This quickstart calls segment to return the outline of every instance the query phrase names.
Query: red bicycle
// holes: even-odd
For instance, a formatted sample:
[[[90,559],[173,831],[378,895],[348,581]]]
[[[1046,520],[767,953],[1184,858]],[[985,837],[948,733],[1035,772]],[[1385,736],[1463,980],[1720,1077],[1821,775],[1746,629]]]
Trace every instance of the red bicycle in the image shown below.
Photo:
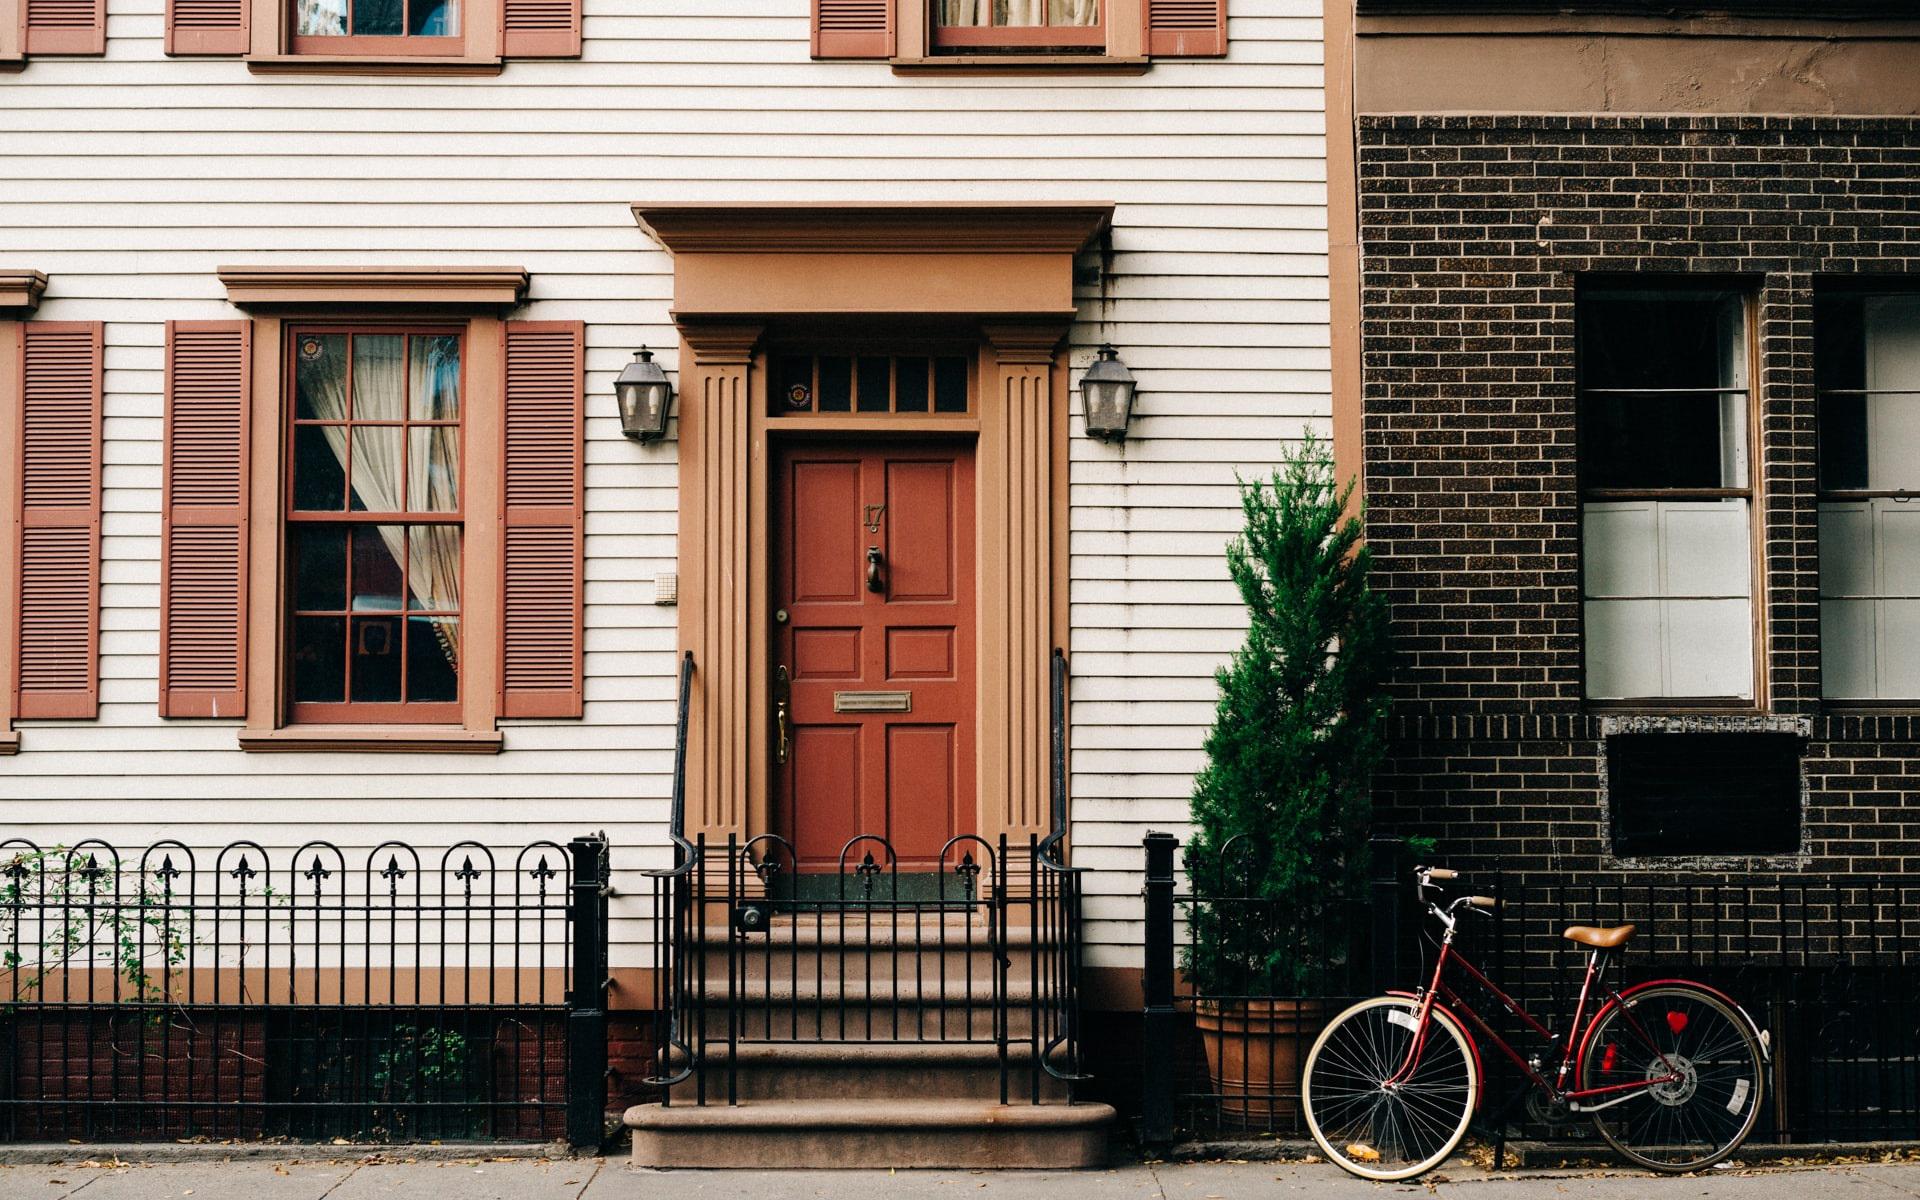
[[[1421,902],[1444,930],[1430,984],[1422,990],[1367,999],[1340,1013],[1317,1037],[1304,1067],[1303,1105],[1312,1135],[1325,1155],[1354,1175],[1375,1180],[1403,1180],[1422,1174],[1445,1160],[1461,1142],[1481,1100],[1483,1073],[1476,1035],[1503,1050],[1533,1088],[1531,1110],[1550,1121],[1588,1114],[1603,1138],[1628,1160],[1657,1172],[1683,1173],[1707,1167],[1735,1151],[1752,1131],[1760,1111],[1770,1040],[1737,1003],[1711,986],[1669,978],[1620,989],[1603,981],[1613,953],[1632,938],[1636,926],[1568,927],[1563,937],[1590,950],[1568,1038],[1553,1034],[1453,947],[1459,914],[1496,908],[1494,898],[1469,895],[1443,903],[1434,896],[1457,872],[1417,867]],[[1542,1054],[1522,1055],[1448,983],[1455,969],[1484,989],[1546,1046]]]

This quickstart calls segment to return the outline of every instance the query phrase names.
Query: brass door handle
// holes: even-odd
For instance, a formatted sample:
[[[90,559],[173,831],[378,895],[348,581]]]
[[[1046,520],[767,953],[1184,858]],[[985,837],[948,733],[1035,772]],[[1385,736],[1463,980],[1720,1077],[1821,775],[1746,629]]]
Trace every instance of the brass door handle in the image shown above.
[[[776,733],[775,755],[777,764],[785,764],[790,756],[791,743],[789,730],[790,714],[790,673],[784,665],[776,666],[774,685]]]
[[[866,552],[867,569],[866,584],[868,592],[879,593],[884,592],[885,585],[881,575],[883,556],[879,548],[869,546]]]

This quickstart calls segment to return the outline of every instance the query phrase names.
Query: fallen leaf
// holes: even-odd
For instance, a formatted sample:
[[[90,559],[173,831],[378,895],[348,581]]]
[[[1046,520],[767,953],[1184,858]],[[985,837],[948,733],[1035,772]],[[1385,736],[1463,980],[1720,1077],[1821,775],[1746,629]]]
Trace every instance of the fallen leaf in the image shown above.
[[[1347,1148],[1347,1155],[1355,1161],[1370,1163],[1380,1161],[1381,1156],[1378,1150],[1360,1143],[1352,1143]]]

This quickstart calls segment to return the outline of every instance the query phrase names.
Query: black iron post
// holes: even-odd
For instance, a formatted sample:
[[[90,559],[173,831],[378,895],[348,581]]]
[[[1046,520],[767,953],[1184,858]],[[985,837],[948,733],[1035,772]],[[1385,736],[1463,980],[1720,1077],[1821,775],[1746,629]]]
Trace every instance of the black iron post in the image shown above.
[[[1174,914],[1176,837],[1168,833],[1150,832],[1145,836],[1146,878],[1144,894],[1145,954],[1144,967],[1142,1141],[1153,1145],[1171,1142],[1175,1129],[1174,1096],[1175,1091]]]
[[[1376,835],[1369,840],[1369,895],[1372,929],[1371,960],[1371,978],[1373,991],[1381,992],[1408,985],[1399,973],[1399,950],[1401,941],[1403,852],[1405,844],[1397,837]]]
[[[567,1139],[572,1146],[598,1148],[605,1137],[604,1115],[607,1103],[607,911],[605,886],[608,876],[608,843],[603,835],[573,838],[568,846],[572,861],[570,920],[572,931],[572,986],[569,994]]]

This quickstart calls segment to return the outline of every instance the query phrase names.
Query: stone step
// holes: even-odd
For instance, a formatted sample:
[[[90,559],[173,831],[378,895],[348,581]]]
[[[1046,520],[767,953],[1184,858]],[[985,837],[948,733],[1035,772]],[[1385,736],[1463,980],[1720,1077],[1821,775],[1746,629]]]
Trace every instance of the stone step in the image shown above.
[[[734,1095],[742,1101],[864,1099],[914,1100],[931,1097],[997,1101],[1000,1097],[1001,1073],[997,1047],[991,1044],[931,1044],[741,1043],[731,1057],[724,1043],[708,1047],[704,1071],[709,1102],[728,1095],[728,1058],[734,1062]],[[1008,1100],[1013,1104],[1032,1103],[1037,1082],[1041,1102],[1063,1102],[1068,1098],[1066,1084],[1041,1071],[1036,1081],[1032,1068],[1034,1054],[1031,1045],[1019,1044],[1008,1046]],[[695,1094],[693,1082],[675,1086],[675,1103],[688,1102]],[[685,1057],[676,1054],[676,1067]]]
[[[909,1004],[878,1000],[871,1004],[849,1002],[781,1004],[744,1001],[733,1011],[738,1040],[752,1041],[868,1043],[875,1042],[991,1042],[994,1037],[994,1006],[983,999],[969,1006],[950,996],[946,1003]],[[1027,1037],[1033,1029],[1033,1010],[1023,1001],[1010,1001],[1005,1010],[1008,1034],[1014,1041]],[[705,1036],[708,1041],[725,1041],[729,1011],[721,1004],[710,1004],[705,1013]]]
[[[1000,968],[992,951],[942,954],[836,953],[824,956],[776,950],[742,953],[730,964],[724,952],[711,952],[705,962],[687,964],[693,976],[688,983],[710,995],[726,995],[731,965],[734,987],[758,994],[825,996],[844,995],[890,997],[897,993],[904,999],[944,992],[978,996],[991,993]],[[1030,957],[1009,954],[1003,974],[1010,991],[1030,991],[1036,968]],[[1058,973],[1041,964],[1042,978]]]
[[[623,1120],[633,1132],[633,1163],[653,1167],[862,1168],[885,1167],[967,1168],[979,1167],[1069,1168],[1098,1166],[1106,1163],[1108,1133],[1116,1112],[1105,1104],[1006,1105],[969,1099],[861,1099],[843,1100],[772,1100],[731,1105],[643,1105],[628,1109]]]

